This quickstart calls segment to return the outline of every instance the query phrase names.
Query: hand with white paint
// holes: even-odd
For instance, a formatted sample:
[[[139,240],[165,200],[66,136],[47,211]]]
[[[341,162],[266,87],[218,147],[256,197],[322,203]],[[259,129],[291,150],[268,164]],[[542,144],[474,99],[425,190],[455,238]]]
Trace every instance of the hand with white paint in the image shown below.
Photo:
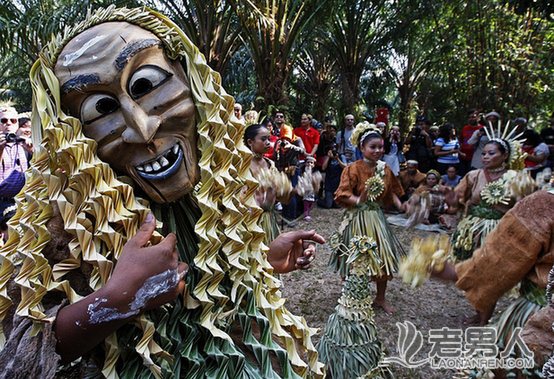
[[[149,214],[136,235],[127,242],[109,280],[105,286],[77,302],[61,309],[58,314],[54,328],[57,341],[56,349],[63,362],[70,362],[86,353],[134,317],[144,311],[156,308],[175,299],[185,288],[184,276],[189,268],[186,264],[179,262],[176,247],[176,238],[174,234],[170,234],[157,245],[147,246],[156,226],[154,215]]]
[[[129,305],[130,311],[137,307],[142,311],[156,308],[175,299],[185,288],[184,276],[189,268],[185,263],[179,263],[176,245],[176,236],[172,233],[168,234],[159,244],[146,247],[156,227],[155,217],[150,213],[135,236],[126,243],[110,279],[106,285],[112,293],[121,298],[120,302]]]

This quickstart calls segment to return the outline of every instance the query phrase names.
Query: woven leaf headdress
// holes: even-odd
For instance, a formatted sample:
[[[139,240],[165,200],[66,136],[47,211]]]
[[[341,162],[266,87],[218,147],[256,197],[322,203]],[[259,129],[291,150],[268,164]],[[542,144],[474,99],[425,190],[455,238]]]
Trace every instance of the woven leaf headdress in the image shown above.
[[[321,366],[310,338],[313,333],[302,318],[292,315],[284,306],[264,252],[263,232],[257,224],[258,211],[249,213],[247,209],[257,209],[253,195],[257,186],[249,171],[250,153],[242,142],[243,125],[232,116],[234,101],[221,86],[220,76],[208,67],[203,56],[178,27],[165,17],[146,8],[132,9],[109,7],[87,15],[86,20],[65,30],[46,46],[30,73],[33,90],[33,134],[36,150],[31,167],[26,174],[26,185],[16,199],[18,208],[9,225],[10,238],[0,253],[2,264],[0,271],[0,322],[14,303],[7,290],[8,282],[14,280],[21,293],[21,299],[16,310],[18,315],[30,318],[37,324],[53,321],[44,314],[43,297],[51,291],[63,291],[71,304],[80,299],[64,276],[86,262],[92,266],[89,284],[92,289],[98,289],[107,281],[127,239],[135,234],[141,221],[149,210],[147,201],[135,197],[132,187],[119,180],[108,164],[100,160],[96,154],[97,143],[83,134],[80,121],[62,112],[59,83],[52,70],[63,47],[79,33],[98,24],[111,21],[123,21],[137,25],[152,32],[160,39],[169,58],[184,61],[197,111],[198,146],[201,153],[199,163],[201,178],[194,195],[202,214],[195,227],[198,242],[198,252],[194,261],[200,279],[192,292],[202,307],[199,323],[215,336],[231,342],[231,337],[222,329],[233,321],[238,309],[247,293],[253,294],[257,312],[269,320],[272,333],[280,338],[296,373],[321,375]],[[42,251],[51,238],[46,227],[57,207],[61,215],[65,230],[73,238],[69,244],[70,258],[51,266]],[[153,340],[153,327],[148,314],[143,314],[138,322],[144,334],[135,348],[155,376],[161,375],[160,361],[151,356],[163,357],[168,355]],[[118,354],[117,341],[113,335],[108,341],[104,374],[113,377]],[[225,279],[234,284],[228,294],[222,294],[219,289]],[[299,357],[307,353],[307,364]]]

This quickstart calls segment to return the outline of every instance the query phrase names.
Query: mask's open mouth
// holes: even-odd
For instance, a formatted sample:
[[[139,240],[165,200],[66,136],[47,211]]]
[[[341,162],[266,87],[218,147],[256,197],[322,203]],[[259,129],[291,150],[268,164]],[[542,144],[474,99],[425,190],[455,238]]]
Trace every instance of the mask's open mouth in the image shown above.
[[[155,181],[156,180],[163,180],[176,173],[183,161],[184,154],[182,149],[177,142],[173,147],[154,159],[145,162],[139,165],[135,166],[135,168],[139,176],[147,180]]]

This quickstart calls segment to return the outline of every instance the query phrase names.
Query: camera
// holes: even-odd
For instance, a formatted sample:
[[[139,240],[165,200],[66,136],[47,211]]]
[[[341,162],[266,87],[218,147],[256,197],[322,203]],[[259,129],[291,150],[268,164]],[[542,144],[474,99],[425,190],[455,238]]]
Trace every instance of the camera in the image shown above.
[[[286,146],[286,141],[284,140],[280,140],[279,145],[282,149],[283,148]]]
[[[26,139],[18,136],[14,133],[6,133],[5,136],[6,142],[11,143],[18,143],[26,141],[24,140]]]

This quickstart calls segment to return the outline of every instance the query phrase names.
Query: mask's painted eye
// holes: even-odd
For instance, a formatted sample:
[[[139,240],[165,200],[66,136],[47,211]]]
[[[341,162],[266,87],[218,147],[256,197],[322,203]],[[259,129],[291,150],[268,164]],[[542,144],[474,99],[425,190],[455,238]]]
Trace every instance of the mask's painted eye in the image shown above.
[[[128,83],[128,92],[133,99],[137,99],[147,94],[167,81],[172,75],[166,71],[156,66],[148,65],[140,68],[133,74]]]
[[[88,97],[84,100],[82,104],[80,113],[81,119],[84,124],[89,124],[102,117],[111,113],[115,112],[120,107],[119,103],[115,97],[105,94],[95,94]]]

